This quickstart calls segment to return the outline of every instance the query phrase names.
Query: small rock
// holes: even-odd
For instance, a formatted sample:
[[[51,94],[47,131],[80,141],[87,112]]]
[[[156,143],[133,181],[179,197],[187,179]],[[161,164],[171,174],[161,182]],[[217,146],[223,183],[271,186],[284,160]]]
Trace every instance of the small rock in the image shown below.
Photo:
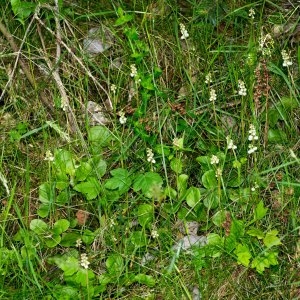
[[[203,246],[207,244],[207,238],[204,236],[200,236],[191,234],[186,236],[185,236],[176,243],[172,248],[174,251],[178,251],[179,249],[180,248],[185,251],[189,249],[193,246],[197,246],[199,247]]]
[[[95,55],[103,52],[110,48],[114,43],[114,38],[111,32],[106,28],[95,27],[90,29],[87,36],[83,41],[84,51],[91,55]]]

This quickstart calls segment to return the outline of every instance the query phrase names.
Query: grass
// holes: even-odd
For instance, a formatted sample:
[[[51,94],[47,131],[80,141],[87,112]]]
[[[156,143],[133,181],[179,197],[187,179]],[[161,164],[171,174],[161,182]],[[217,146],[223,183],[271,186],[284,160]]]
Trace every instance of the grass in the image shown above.
[[[4,4],[1,17],[0,122],[1,126],[0,185],[1,212],[0,217],[0,299],[285,299],[299,299],[299,205],[300,193],[299,170],[299,47],[296,42],[299,38],[299,5],[284,6],[268,1],[222,1],[166,1],[90,1],[64,2],[62,6],[36,6],[36,2]],[[114,46],[97,55],[90,55],[82,48],[89,29],[100,26],[107,37],[107,31]],[[102,124],[96,124],[95,118],[102,118]],[[248,15],[251,8],[256,14],[252,17]],[[87,112],[87,107],[97,108]],[[287,57],[281,51],[286,49]]]

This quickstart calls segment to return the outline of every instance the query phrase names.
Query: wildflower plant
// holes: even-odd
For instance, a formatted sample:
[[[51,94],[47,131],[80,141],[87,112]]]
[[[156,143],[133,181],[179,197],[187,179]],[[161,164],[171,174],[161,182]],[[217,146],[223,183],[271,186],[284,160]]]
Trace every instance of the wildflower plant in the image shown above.
[[[68,15],[67,24],[64,16],[70,4],[54,0],[56,6],[37,6],[36,1],[10,1],[9,14],[16,16],[10,26],[14,33],[5,47],[5,54],[14,37],[20,51],[20,67],[30,66],[28,83],[35,87],[44,86],[35,73],[36,57],[42,60],[58,55],[53,74],[64,77],[60,85],[51,84],[47,90],[55,99],[63,88],[70,100],[67,113],[78,115],[78,124],[74,134],[67,135],[69,125],[58,106],[52,107],[61,127],[55,126],[44,118],[52,113],[36,113],[39,97],[33,106],[34,110],[29,110],[32,92],[21,82],[17,71],[3,87],[3,93],[15,101],[2,101],[0,116],[2,152],[0,163],[1,227],[0,271],[3,278],[0,288],[3,298],[65,299],[154,298],[176,299],[187,298],[204,299],[230,295],[234,298],[247,298],[245,291],[251,291],[255,298],[297,298],[297,259],[300,255],[297,231],[299,227],[297,216],[299,190],[298,177],[298,126],[295,119],[299,108],[298,75],[288,68],[294,64],[290,53],[296,53],[289,41],[278,43],[261,25],[274,20],[274,16],[254,15],[262,11],[269,13],[255,4],[229,2],[225,5],[222,1],[202,1],[190,5],[190,12],[177,0],[175,10],[163,1],[147,5],[126,3],[126,11],[121,7],[114,6],[115,12],[104,23],[110,30],[112,47],[99,56],[91,57],[70,49],[65,27],[70,35],[72,14]],[[112,117],[106,125],[81,124],[81,108],[88,96],[103,100],[103,111]],[[191,16],[190,31],[177,18],[179,12],[186,17]],[[76,23],[85,28],[90,26],[87,18],[76,17]],[[4,67],[14,66],[13,55],[5,55]],[[238,273],[238,284],[231,285],[227,278]],[[177,97],[182,86],[187,86],[185,97]],[[113,98],[113,109],[108,108],[105,99]],[[95,5],[99,12],[106,8],[99,1]],[[7,69],[0,68],[3,80],[7,78]],[[8,126],[2,124],[9,119],[5,113],[13,115]],[[32,35],[32,28],[37,28],[39,39]],[[67,55],[59,58],[60,46]],[[73,37],[72,43],[80,43],[81,39]],[[48,52],[56,42],[57,51]],[[260,141],[264,141],[264,151],[260,151]],[[26,26],[13,27],[20,21]],[[117,67],[113,60],[123,61]],[[74,68],[73,61],[78,62],[78,68]],[[166,17],[172,11],[172,18]]]

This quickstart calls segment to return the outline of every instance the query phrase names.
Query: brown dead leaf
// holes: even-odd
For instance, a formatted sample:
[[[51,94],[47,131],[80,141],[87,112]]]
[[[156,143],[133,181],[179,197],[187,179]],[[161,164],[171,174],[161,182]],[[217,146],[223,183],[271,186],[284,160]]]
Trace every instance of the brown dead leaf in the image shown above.
[[[76,214],[76,218],[78,222],[79,225],[85,225],[86,222],[89,216],[89,213],[86,211],[82,210],[78,210]]]

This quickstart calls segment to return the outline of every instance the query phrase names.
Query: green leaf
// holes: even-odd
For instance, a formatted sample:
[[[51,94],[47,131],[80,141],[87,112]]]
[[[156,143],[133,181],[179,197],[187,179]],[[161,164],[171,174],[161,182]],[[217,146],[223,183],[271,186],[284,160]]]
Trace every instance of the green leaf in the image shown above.
[[[226,237],[224,244],[226,251],[229,253],[236,248],[237,242],[237,240],[235,236],[231,234],[230,235]]]
[[[79,270],[79,262],[77,258],[73,257],[68,257],[67,259],[63,259],[63,260],[59,262],[58,267],[64,271],[64,275],[66,276],[70,276],[72,275]]]
[[[47,224],[43,221],[39,219],[33,219],[30,223],[30,229],[34,232],[39,235],[42,235],[48,232],[49,228]]]
[[[50,212],[50,205],[48,204],[41,204],[38,209],[37,212],[38,216],[42,218],[44,218],[48,216]]]
[[[103,177],[105,175],[107,167],[107,163],[100,157],[99,156],[95,156],[89,160],[89,164],[90,164],[92,168],[92,172],[91,175],[96,177],[99,178]]]
[[[276,230],[272,230],[268,232],[267,231],[265,238],[264,236],[263,242],[266,247],[271,248],[272,246],[276,246],[282,244],[280,240],[281,239],[277,237],[278,233],[278,231]]]
[[[123,15],[118,18],[115,22],[114,26],[119,26],[124,24],[132,20],[133,19],[133,15],[126,14],[128,15]]]
[[[224,222],[225,222],[226,218],[226,212],[224,210],[221,210],[217,211],[214,215],[213,214],[212,221],[216,226],[221,227]]]
[[[230,235],[234,236],[237,239],[244,236],[245,230],[245,226],[243,222],[244,221],[233,219],[231,224],[230,231]]]
[[[268,208],[265,208],[264,205],[263,201],[261,200],[257,205],[254,211],[254,219],[255,221],[260,220],[264,218],[268,210]]]
[[[75,282],[85,287],[90,285],[92,286],[91,282],[90,282],[95,276],[95,274],[90,270],[83,268],[79,268],[78,272],[75,275]],[[90,296],[90,293],[89,294]]]
[[[13,0],[9,1],[11,2],[12,9],[14,13],[19,19],[20,22],[23,23],[23,20],[29,17],[35,11],[36,3],[30,2],[26,2],[18,0]]]
[[[99,194],[101,190],[101,188],[99,182],[96,178],[92,177],[91,177],[85,182],[83,182],[78,184],[74,186],[74,190],[75,190],[85,195],[86,199],[89,200],[95,199]]]
[[[124,268],[124,264],[123,257],[119,254],[110,254],[106,261],[106,266],[109,274],[118,278],[119,277],[121,276]]]
[[[207,171],[211,169],[210,158],[211,157],[205,156],[200,156],[196,158],[196,161],[200,163],[202,170]]]
[[[217,190],[215,189],[216,190],[205,191],[207,192],[203,194],[204,199],[203,202],[204,206],[210,209],[214,209],[218,207],[219,203],[219,195]]]
[[[207,244],[209,245],[213,245],[222,247],[224,243],[223,237],[222,239],[219,234],[213,233],[209,233],[207,236]]]
[[[136,231],[132,232],[130,239],[133,244],[138,248],[138,247],[142,247],[146,245],[147,245],[147,240],[144,232],[142,231]]]
[[[250,195],[251,197],[251,192],[250,188],[240,188],[238,189],[227,189],[229,193],[229,199],[233,201],[235,201],[241,204],[247,204],[249,201]]]
[[[118,190],[119,193],[122,194],[126,193],[130,188],[132,181],[128,171],[126,169],[118,168],[119,169],[115,169],[110,172],[113,177],[107,180],[105,184],[105,188],[112,190]]]
[[[220,235],[213,233],[211,233],[207,235],[207,242],[208,252],[210,257],[218,257],[220,256],[222,252],[221,250],[224,245],[224,239],[219,236]]]
[[[237,256],[237,262],[240,264],[245,265],[243,266],[248,267],[250,262],[250,260],[252,256],[249,249],[247,245],[243,244],[238,244],[236,250],[235,249],[235,253]]]
[[[153,222],[154,218],[154,210],[152,205],[148,204],[143,204],[138,207],[138,220],[141,226],[144,227],[145,227],[149,225]]]
[[[263,256],[259,256],[257,257],[252,261],[251,268],[255,268],[258,273],[262,274],[266,268],[270,267],[270,265],[278,265],[278,263],[277,259],[278,253],[276,252],[269,252],[271,253],[266,252],[265,253]]]
[[[106,146],[108,146],[113,138],[113,137],[109,129],[103,126],[94,126],[88,129],[88,138],[92,151],[96,154],[100,153],[101,149]]]
[[[89,245],[93,243],[95,239],[96,235],[96,232],[94,232],[88,229],[84,230],[82,237],[82,241],[87,245]]]
[[[72,154],[68,151],[63,149],[59,149],[55,151],[54,157],[55,157],[53,165],[55,167],[56,173],[65,175],[66,174],[73,176],[75,173],[75,162],[74,162]]]
[[[63,205],[64,205],[69,202],[71,198],[74,194],[74,192],[70,192],[69,190],[65,190],[61,191],[57,196],[56,199],[56,203]]]
[[[133,186],[133,191],[137,192],[141,190],[145,197],[150,198],[155,194],[155,187],[161,187],[163,182],[161,176],[157,173],[152,172],[148,172],[144,174],[139,174],[135,179]]]
[[[81,162],[80,166],[77,169],[76,167],[75,176],[76,180],[80,181],[84,181],[90,175],[92,171],[92,166],[87,162]]]
[[[279,129],[274,129],[270,128],[268,132],[268,141],[271,143],[283,143],[287,141],[287,136],[285,132]]]
[[[81,235],[79,233],[71,232],[69,233],[63,234],[62,238],[60,242],[60,245],[64,247],[68,247],[75,246],[78,239],[80,239]]]
[[[268,259],[270,265],[278,265],[278,259],[277,261],[278,253],[279,252],[265,252],[265,256],[267,260]]]
[[[54,234],[59,235],[64,232],[69,228],[70,224],[71,223],[67,220],[65,219],[61,219],[57,221],[56,221],[53,226],[52,231]]]
[[[214,170],[209,170],[204,173],[202,177],[202,182],[203,186],[207,189],[212,189],[218,186],[218,185]]]
[[[181,160],[178,158],[173,158],[170,163],[170,166],[173,171],[177,174],[181,174],[182,172],[183,165],[182,164]]]
[[[248,235],[256,237],[259,239],[263,239],[264,238],[264,234],[263,231],[257,228],[252,228],[248,230],[247,233]]]
[[[53,235],[50,237],[45,238],[45,244],[48,246],[46,247],[52,248],[56,247],[60,242],[61,240],[61,236],[59,235]]]
[[[154,280],[153,276],[140,273],[141,274],[137,274],[134,278],[134,281],[138,282],[138,283],[146,285],[150,287],[154,287],[156,283],[155,278]]]
[[[200,189],[196,187],[190,187],[187,191],[186,196],[186,200],[188,205],[193,208],[197,204],[200,202],[201,196]]]
[[[187,181],[189,177],[189,176],[185,174],[181,174],[178,176],[177,183],[177,188],[179,193],[179,197],[182,201],[183,199],[181,198],[185,195],[187,187]]]
[[[55,190],[54,189],[54,184],[47,183],[43,183],[43,184],[39,186],[39,200],[44,204],[53,203],[54,201]]]
[[[260,274],[262,274],[264,272],[265,268],[270,266],[269,261],[264,257],[259,256],[254,258],[251,264],[251,268],[257,269],[255,270]]]

